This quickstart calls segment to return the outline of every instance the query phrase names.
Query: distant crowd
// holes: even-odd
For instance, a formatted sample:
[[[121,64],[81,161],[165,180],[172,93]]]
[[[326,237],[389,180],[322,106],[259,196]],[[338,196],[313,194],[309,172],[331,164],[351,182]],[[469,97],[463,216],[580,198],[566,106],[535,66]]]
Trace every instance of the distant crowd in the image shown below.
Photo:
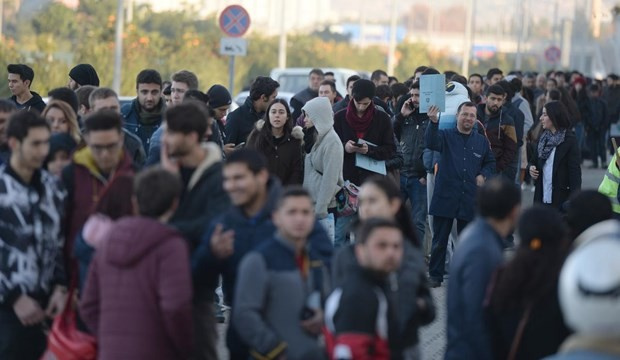
[[[122,104],[114,90],[101,86],[95,68],[82,63],[69,70],[67,85],[49,91],[47,104],[32,88],[36,73],[26,63],[7,66],[10,99],[0,100],[0,359],[217,359],[226,356],[218,352],[218,323],[227,323],[225,342],[230,359],[422,359],[419,330],[435,321],[438,307],[432,289],[447,285],[447,359],[620,359],[620,221],[620,157],[615,139],[620,140],[620,77],[612,74],[603,82],[575,72],[552,71],[545,74],[491,69],[484,75],[445,72],[445,104],[421,105],[421,78],[442,73],[432,67],[420,66],[403,82],[376,69],[368,79],[350,75],[343,89],[336,88],[335,74],[316,68],[308,73],[308,85],[287,101],[278,97],[279,83],[268,76],[254,78],[244,103],[234,105],[227,87],[213,83],[204,93],[194,72],[180,69],[166,82],[157,70],[147,68],[136,75],[136,98]],[[581,191],[583,158],[593,168],[607,169],[598,189]],[[534,207],[522,206],[521,191],[534,191]]]

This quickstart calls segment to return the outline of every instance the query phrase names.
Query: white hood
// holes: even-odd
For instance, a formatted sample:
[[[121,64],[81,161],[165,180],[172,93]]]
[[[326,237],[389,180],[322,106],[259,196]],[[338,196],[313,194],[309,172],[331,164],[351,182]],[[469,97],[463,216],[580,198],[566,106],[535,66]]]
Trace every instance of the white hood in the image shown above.
[[[334,122],[333,118],[334,116],[331,104],[327,98],[323,97],[318,97],[309,101],[303,106],[302,110],[305,111],[308,116],[312,121],[320,137],[325,134],[332,128]]]

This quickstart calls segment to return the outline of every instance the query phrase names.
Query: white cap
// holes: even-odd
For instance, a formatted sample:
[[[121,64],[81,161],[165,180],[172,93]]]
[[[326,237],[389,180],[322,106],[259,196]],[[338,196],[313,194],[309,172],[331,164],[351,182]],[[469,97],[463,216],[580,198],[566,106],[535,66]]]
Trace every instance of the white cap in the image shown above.
[[[567,325],[579,333],[597,337],[613,337],[620,336],[620,233],[618,229],[618,222],[614,220],[609,220],[595,225],[582,235],[587,236],[566,260],[560,276],[559,293],[560,302]]]

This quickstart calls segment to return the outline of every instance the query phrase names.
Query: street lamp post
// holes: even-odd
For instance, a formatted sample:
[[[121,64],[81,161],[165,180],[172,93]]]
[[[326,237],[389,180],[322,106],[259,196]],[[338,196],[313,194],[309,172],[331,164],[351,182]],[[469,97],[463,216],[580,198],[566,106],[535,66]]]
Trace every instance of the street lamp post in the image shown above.
[[[122,63],[124,19],[124,0],[118,0],[118,4],[116,21],[115,46],[115,58],[114,62],[113,83],[113,89],[120,97],[121,85],[122,67]]]

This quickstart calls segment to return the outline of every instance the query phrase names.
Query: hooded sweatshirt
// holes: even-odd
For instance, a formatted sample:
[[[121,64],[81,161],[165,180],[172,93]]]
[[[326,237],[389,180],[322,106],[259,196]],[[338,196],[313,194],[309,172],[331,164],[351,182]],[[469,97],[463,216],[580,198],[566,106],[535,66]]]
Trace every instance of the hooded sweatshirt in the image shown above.
[[[186,359],[192,350],[192,293],[187,244],[177,231],[153,219],[141,217],[128,217],[117,221],[100,250],[96,252],[80,304],[80,315],[98,341],[98,359]]]
[[[344,182],[342,176],[344,156],[344,150],[339,137],[333,128],[333,111],[328,98],[318,97],[307,102],[303,109],[312,121],[318,133],[317,139],[310,152],[305,156],[304,180],[303,184],[309,191],[315,203],[315,211],[319,219],[326,217],[330,208],[336,207],[335,196]]]
[[[19,110],[24,109],[28,110],[35,109],[40,113],[43,111],[46,105],[45,103],[39,94],[35,92],[31,92],[32,98],[22,104],[18,103],[16,95],[13,95],[10,99],[16,106]]]

